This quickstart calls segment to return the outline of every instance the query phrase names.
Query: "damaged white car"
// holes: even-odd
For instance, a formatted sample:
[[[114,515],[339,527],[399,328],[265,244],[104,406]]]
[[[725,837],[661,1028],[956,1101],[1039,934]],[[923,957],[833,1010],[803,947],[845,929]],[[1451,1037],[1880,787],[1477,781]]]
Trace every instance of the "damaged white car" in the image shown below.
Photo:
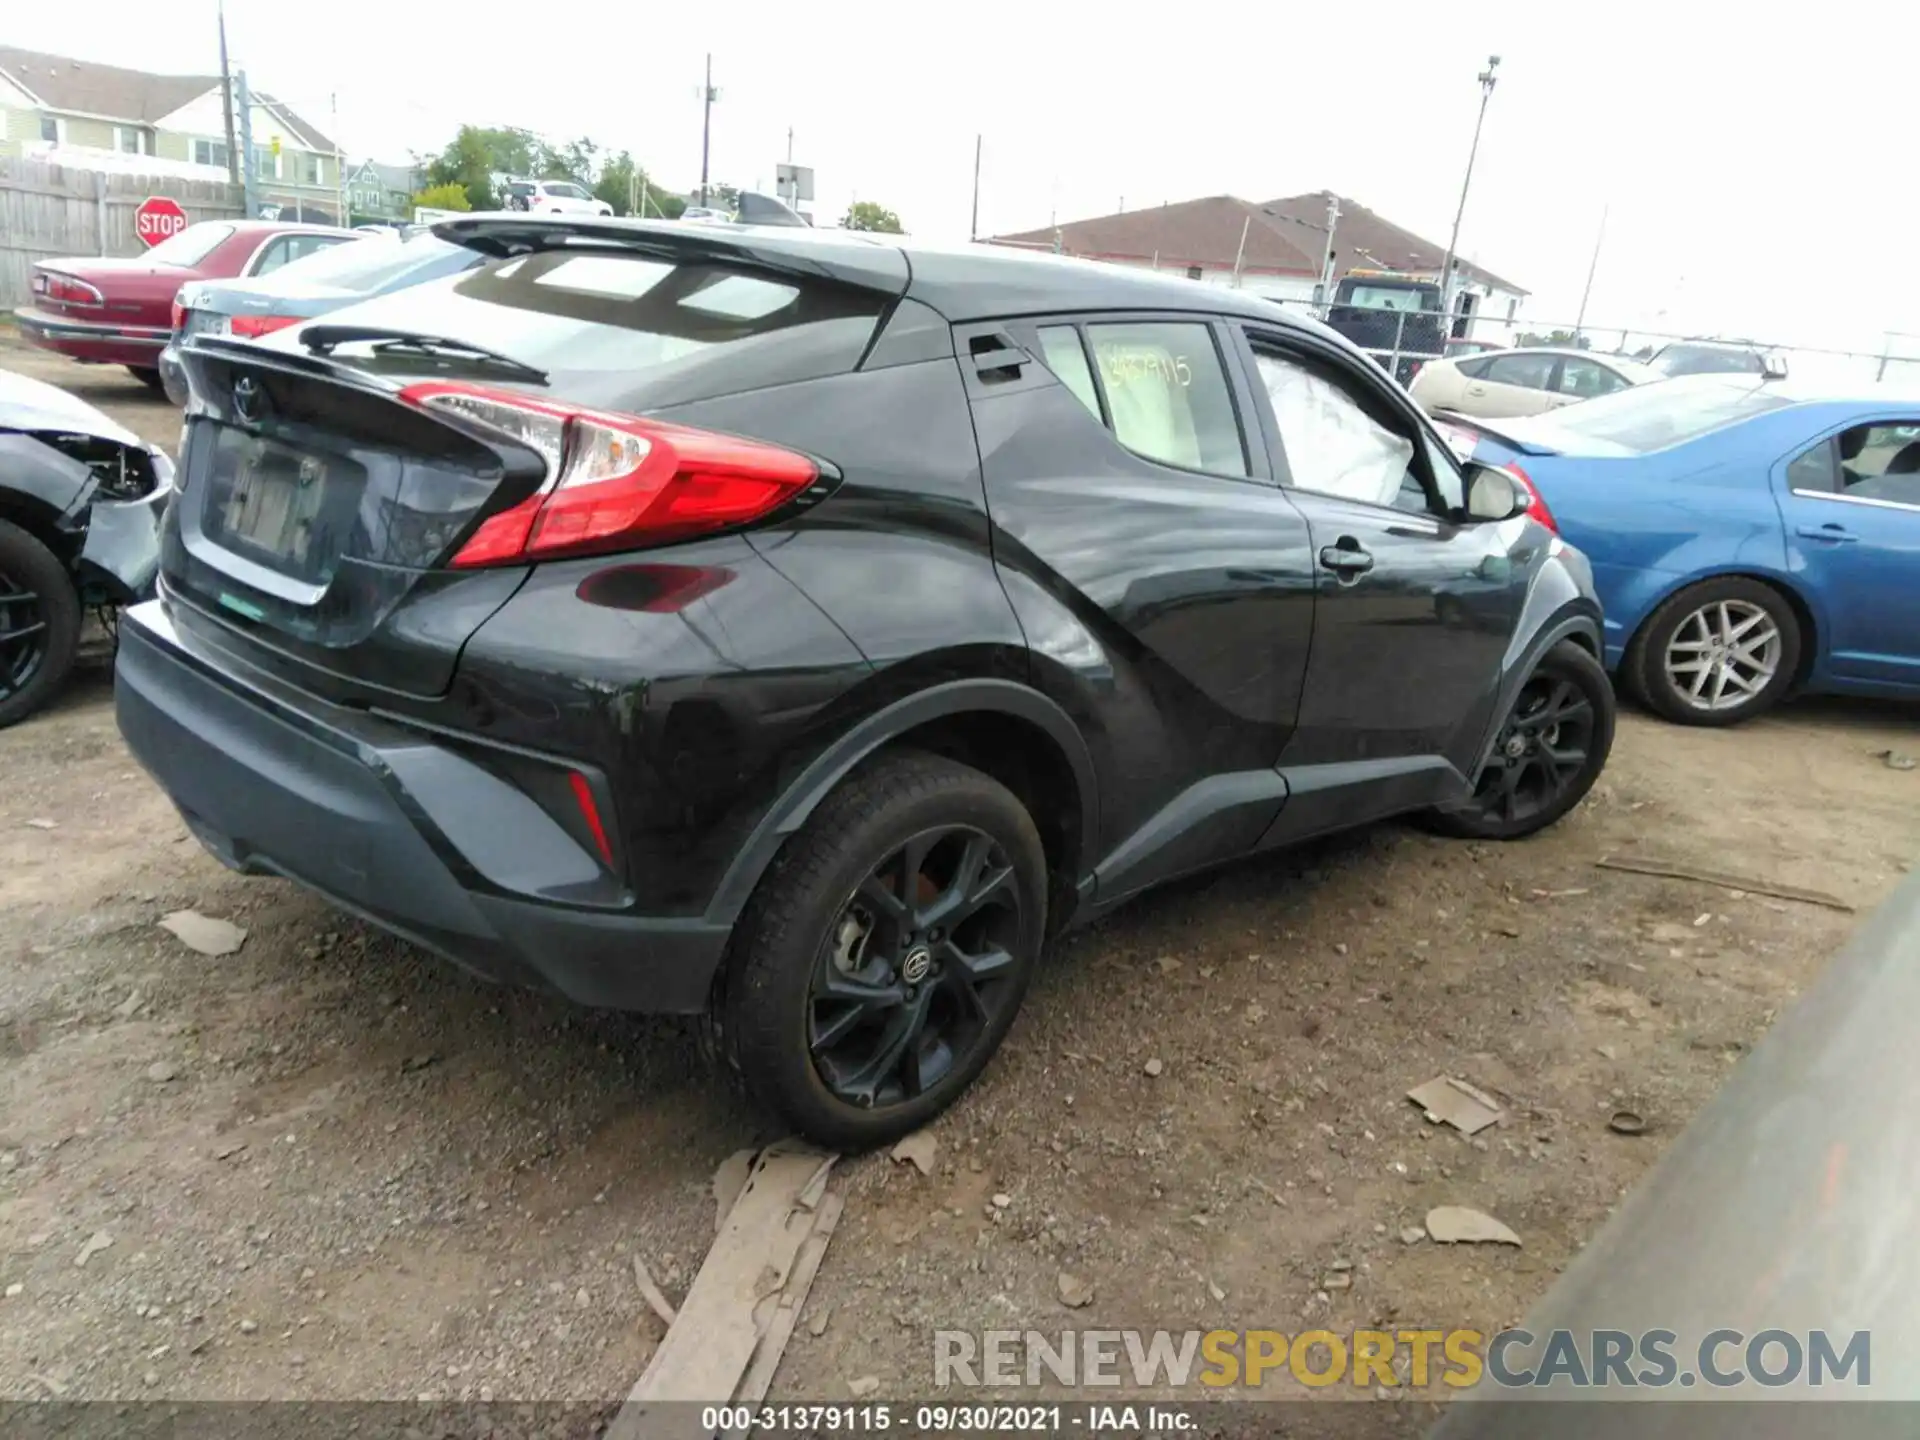
[[[78,652],[85,611],[94,610],[111,633],[118,608],[151,595],[157,573],[159,521],[173,486],[173,464],[164,452],[147,444],[96,408],[52,385],[0,371],[0,728],[17,722],[41,707],[58,691]]]

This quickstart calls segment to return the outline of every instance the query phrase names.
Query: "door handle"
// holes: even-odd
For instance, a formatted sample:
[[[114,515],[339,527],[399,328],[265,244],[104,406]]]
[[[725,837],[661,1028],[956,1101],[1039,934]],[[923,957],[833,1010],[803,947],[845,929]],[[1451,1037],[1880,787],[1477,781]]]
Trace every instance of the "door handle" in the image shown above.
[[[1839,524],[1829,523],[1821,526],[1802,525],[1797,528],[1797,533],[1800,537],[1837,544],[1856,543],[1859,537]]]
[[[1374,563],[1374,557],[1349,539],[1343,539],[1342,543],[1322,548],[1319,553],[1320,562],[1326,568],[1335,572],[1345,581],[1372,570]]]
[[[1468,385],[1466,393],[1473,396],[1483,396],[1486,392],[1486,388],[1484,384],[1476,383]]]

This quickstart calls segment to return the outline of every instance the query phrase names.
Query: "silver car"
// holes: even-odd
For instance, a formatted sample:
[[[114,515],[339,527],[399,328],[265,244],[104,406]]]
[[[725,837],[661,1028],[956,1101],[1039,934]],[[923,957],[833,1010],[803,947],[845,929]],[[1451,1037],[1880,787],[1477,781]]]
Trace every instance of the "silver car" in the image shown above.
[[[305,257],[257,279],[192,282],[182,287],[176,302],[174,333],[159,359],[162,380],[170,400],[183,406],[187,399],[186,379],[178,360],[178,344],[189,335],[207,333],[253,338],[333,311],[367,298],[406,288],[478,266],[485,258],[475,251],[440,240],[424,228],[405,235],[373,235]]]

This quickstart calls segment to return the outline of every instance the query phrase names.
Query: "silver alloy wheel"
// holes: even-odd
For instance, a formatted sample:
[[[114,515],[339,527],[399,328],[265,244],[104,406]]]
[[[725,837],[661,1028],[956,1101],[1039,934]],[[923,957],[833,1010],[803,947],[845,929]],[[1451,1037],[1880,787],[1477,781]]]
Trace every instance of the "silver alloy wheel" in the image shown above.
[[[1675,630],[1667,646],[1664,661],[1667,678],[1680,698],[1692,708],[1704,711],[1728,711],[1753,702],[1775,678],[1783,651],[1783,638],[1775,620],[1764,608],[1749,601],[1733,599],[1710,602],[1688,615]]]

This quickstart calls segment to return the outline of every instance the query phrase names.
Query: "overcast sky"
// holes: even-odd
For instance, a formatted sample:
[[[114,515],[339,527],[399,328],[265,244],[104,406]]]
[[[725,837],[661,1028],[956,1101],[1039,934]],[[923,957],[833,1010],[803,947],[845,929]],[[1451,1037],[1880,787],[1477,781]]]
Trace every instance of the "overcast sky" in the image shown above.
[[[713,178],[768,189],[793,127],[795,159],[817,170],[817,215],[833,220],[853,196],[894,207],[912,232],[948,239],[967,235],[975,133],[985,136],[979,225],[988,234],[1221,192],[1255,200],[1332,187],[1443,245],[1452,222],[1488,53],[1502,56],[1462,231],[1461,252],[1534,292],[1522,316],[1570,323],[1579,304],[1603,204],[1612,206],[1587,322],[1878,350],[1886,329],[1920,332],[1920,189],[1911,182],[1920,6],[1836,0],[1760,6],[1681,0],[1597,4],[1475,3],[1085,5],[1054,0],[926,6],[756,0],[649,6],[568,0],[464,6],[413,0],[227,0],[230,45],[256,87],[284,97],[358,156],[394,159],[439,148],[460,122],[512,125],[624,149],[679,189],[698,181],[702,57],[714,53]],[[11,0],[0,40],[101,61],[176,72],[218,69],[213,0]]]

